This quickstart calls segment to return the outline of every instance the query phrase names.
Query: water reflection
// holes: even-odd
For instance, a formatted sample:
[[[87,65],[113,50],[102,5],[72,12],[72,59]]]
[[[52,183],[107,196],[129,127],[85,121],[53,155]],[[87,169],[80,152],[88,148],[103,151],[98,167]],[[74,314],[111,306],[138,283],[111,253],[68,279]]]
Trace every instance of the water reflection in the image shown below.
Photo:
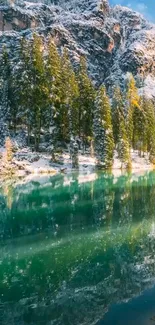
[[[136,324],[145,325],[154,325],[155,323],[155,305],[154,301],[155,293],[155,287],[152,288],[147,290],[145,290],[143,294],[135,298],[131,299],[128,303],[124,303],[113,305],[110,308],[108,312],[105,316],[103,320],[99,321],[96,325],[115,325],[113,324],[122,325],[138,325]]]
[[[155,261],[154,257],[155,243],[155,173],[151,172],[142,176],[124,175],[116,179],[113,175],[97,174],[86,178],[78,174],[68,175],[60,175],[56,177],[34,180],[24,184],[9,184],[1,187],[0,194],[0,236],[1,240],[0,257],[0,318],[1,324],[17,325],[56,324],[96,324],[107,311],[110,305],[119,302],[124,302],[141,294],[143,290],[155,284]]]

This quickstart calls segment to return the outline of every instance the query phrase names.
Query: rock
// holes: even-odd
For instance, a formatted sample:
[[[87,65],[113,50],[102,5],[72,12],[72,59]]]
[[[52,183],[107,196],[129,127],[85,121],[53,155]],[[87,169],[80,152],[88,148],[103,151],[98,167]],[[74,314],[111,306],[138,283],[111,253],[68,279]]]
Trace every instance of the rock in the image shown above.
[[[29,155],[27,158],[27,159],[30,163],[37,162],[40,158],[40,156],[36,154],[32,154],[34,155]]]
[[[40,159],[40,155],[35,153],[28,152],[26,151],[27,152],[21,151],[19,151],[14,155],[15,159],[16,159],[21,162],[21,161],[25,161],[25,160],[29,162],[30,163],[32,163],[38,161]]]
[[[67,170],[67,168],[61,168],[60,171],[62,173],[66,172]]]
[[[128,8],[120,6],[110,7],[107,0],[91,0],[87,1],[79,0],[56,0],[50,1],[46,0],[38,1],[33,0],[32,3],[24,1],[15,1],[14,6],[10,5],[5,1],[3,1],[6,5],[1,6],[0,15],[0,27],[2,32],[0,36],[0,50],[5,44],[10,50],[10,54],[14,58],[14,62],[18,63],[19,44],[22,36],[30,38],[35,29],[46,39],[48,35],[52,35],[59,49],[65,45],[68,47],[72,59],[75,64],[78,64],[80,54],[84,54],[88,60],[88,66],[90,74],[97,84],[105,83],[109,87],[109,91],[114,84],[119,82],[123,88],[129,72],[132,72],[137,80],[141,90],[145,87],[147,96],[154,96],[155,74],[155,54],[154,50],[155,44],[155,25],[149,23],[138,13]]]

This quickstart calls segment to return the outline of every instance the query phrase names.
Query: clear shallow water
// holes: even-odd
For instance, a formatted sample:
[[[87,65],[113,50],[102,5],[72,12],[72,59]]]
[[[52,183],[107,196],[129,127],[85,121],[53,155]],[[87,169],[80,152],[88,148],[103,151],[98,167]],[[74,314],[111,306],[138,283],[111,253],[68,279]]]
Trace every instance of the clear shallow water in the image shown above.
[[[58,325],[90,324],[105,325],[142,325],[155,324],[155,184],[155,173],[151,172],[142,176],[127,175],[116,178],[101,173],[90,177],[91,181],[86,177],[76,174],[46,178],[15,186],[6,184],[0,187],[0,324],[4,325]]]

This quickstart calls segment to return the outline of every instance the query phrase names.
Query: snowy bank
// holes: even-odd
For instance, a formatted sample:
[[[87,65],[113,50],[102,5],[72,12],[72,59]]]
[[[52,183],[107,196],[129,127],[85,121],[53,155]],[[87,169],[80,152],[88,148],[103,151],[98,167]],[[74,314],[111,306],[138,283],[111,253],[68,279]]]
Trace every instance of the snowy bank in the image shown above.
[[[57,157],[57,163],[53,162],[50,154],[32,152],[28,149],[24,148],[24,149],[20,150],[15,153],[15,157],[13,158],[13,162],[17,167],[18,172],[17,173],[20,177],[33,174],[33,176],[51,174],[49,175],[54,175],[58,173],[64,172],[68,173],[72,171],[72,163],[68,152],[62,154]],[[132,163],[132,173],[138,173],[141,171],[150,171],[154,169],[154,166],[150,163],[149,158],[147,154],[143,155],[145,156],[140,158],[137,151],[132,151],[131,155]],[[96,159],[89,156],[89,154],[84,155],[79,153],[79,167],[78,171],[81,173],[86,172],[93,173],[96,167]],[[113,167],[112,171],[114,175],[121,175],[124,171],[121,170],[121,163],[116,154],[115,154]],[[5,149],[0,148],[1,154]]]
[[[68,153],[65,153],[60,156],[59,157],[57,162],[52,162],[51,157],[51,155],[47,154],[32,153],[23,151],[19,151],[21,152],[17,152],[16,156],[14,159],[14,161],[18,167],[20,171],[22,171],[28,174],[32,174],[36,175],[41,174],[55,174],[61,172],[68,172],[72,170],[72,163],[70,157]],[[95,158],[91,158],[90,156],[83,155],[79,155],[79,172],[88,171],[92,171],[95,169],[95,165],[96,163]]]
[[[154,165],[150,163],[149,159],[149,155],[148,154],[144,154],[144,157],[140,157],[137,151],[132,150],[131,153],[132,169],[132,173],[139,173],[145,171],[150,171],[154,169],[155,167]],[[116,154],[115,153],[113,168],[113,173],[118,175],[122,173],[121,166],[121,162],[118,158]]]

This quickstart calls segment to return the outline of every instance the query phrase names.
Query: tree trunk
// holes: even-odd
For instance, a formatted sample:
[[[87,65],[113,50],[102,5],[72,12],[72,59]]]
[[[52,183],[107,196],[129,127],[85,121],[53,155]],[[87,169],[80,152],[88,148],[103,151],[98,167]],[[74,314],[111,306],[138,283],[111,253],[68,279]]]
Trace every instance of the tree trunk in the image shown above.
[[[91,157],[94,158],[94,140],[92,138],[91,143],[90,149],[91,155]]]

